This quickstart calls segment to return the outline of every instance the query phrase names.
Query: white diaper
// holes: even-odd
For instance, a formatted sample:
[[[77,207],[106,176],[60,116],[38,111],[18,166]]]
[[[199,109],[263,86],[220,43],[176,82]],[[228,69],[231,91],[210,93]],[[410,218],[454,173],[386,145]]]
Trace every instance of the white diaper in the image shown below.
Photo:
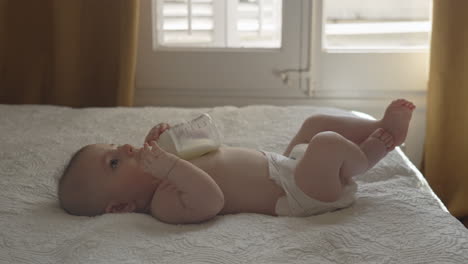
[[[275,210],[276,214],[282,216],[306,216],[315,215],[344,208],[350,206],[355,200],[355,194],[357,190],[357,185],[353,180],[345,188],[343,193],[340,199],[334,202],[322,202],[312,198],[305,194],[296,184],[294,175],[294,171],[298,161],[303,155],[307,144],[303,144],[295,147],[291,153],[290,158],[276,153],[268,152],[263,152],[266,156],[269,162],[269,170],[270,178],[274,180],[277,184],[283,188],[286,194],[278,199]]]

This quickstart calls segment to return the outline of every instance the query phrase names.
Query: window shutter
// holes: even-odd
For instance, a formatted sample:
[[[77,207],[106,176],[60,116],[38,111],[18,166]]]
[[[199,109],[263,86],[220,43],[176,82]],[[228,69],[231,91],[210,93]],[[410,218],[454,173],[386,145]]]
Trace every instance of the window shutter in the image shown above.
[[[282,0],[157,0],[158,8],[158,44],[165,46],[204,47],[220,47],[224,48],[239,47],[276,48],[281,47]]]
[[[213,0],[162,0],[162,5],[160,5],[160,11],[159,15],[163,18],[160,21],[160,30],[162,34],[160,37],[161,44],[165,45],[190,44],[209,44],[214,42],[214,11]]]
[[[282,11],[281,0],[240,0],[237,9],[237,33],[239,41],[239,45],[243,47],[280,47],[281,31],[281,9]]]

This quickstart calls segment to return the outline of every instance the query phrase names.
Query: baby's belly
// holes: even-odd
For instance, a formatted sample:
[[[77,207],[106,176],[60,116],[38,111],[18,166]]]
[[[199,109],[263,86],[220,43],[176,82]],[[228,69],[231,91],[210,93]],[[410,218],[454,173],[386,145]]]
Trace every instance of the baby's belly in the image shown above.
[[[191,161],[195,165],[207,172],[216,182],[224,193],[225,205],[220,214],[238,213],[245,212],[275,215],[275,207],[277,199],[284,194],[283,189],[270,179],[268,169],[268,162],[264,154],[259,151],[241,148],[222,147],[217,151]]]

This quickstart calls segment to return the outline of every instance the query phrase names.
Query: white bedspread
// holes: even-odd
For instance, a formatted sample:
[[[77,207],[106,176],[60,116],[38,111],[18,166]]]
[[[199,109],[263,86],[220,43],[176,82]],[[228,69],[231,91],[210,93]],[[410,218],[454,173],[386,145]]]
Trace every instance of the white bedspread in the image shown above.
[[[344,113],[338,110],[308,107],[285,107],[255,106],[243,108],[225,107],[209,109],[155,108],[138,108],[76,109],[48,106],[0,106],[0,263],[468,263],[468,231],[454,218],[444,211],[425,183],[418,178],[418,173],[405,157],[396,151],[392,152],[374,168],[356,179],[359,185],[357,202],[351,207],[340,211],[306,218],[279,217],[251,214],[219,216],[204,224],[177,226],[161,223],[146,214],[118,214],[88,218],[68,215],[58,207],[56,191],[57,179],[72,153],[83,145],[97,142],[141,144],[146,133],[154,124],[164,121],[176,122],[209,110],[224,134],[224,143],[228,145],[248,147],[270,151],[282,151],[307,116],[318,111],[332,113]]]

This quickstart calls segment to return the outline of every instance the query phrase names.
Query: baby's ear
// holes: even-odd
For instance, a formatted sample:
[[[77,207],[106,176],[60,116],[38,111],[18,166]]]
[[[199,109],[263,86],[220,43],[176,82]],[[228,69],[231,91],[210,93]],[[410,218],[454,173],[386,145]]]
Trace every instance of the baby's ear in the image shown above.
[[[123,213],[134,212],[136,208],[136,207],[135,203],[131,202],[120,202],[112,201],[107,205],[105,209],[105,213]]]

